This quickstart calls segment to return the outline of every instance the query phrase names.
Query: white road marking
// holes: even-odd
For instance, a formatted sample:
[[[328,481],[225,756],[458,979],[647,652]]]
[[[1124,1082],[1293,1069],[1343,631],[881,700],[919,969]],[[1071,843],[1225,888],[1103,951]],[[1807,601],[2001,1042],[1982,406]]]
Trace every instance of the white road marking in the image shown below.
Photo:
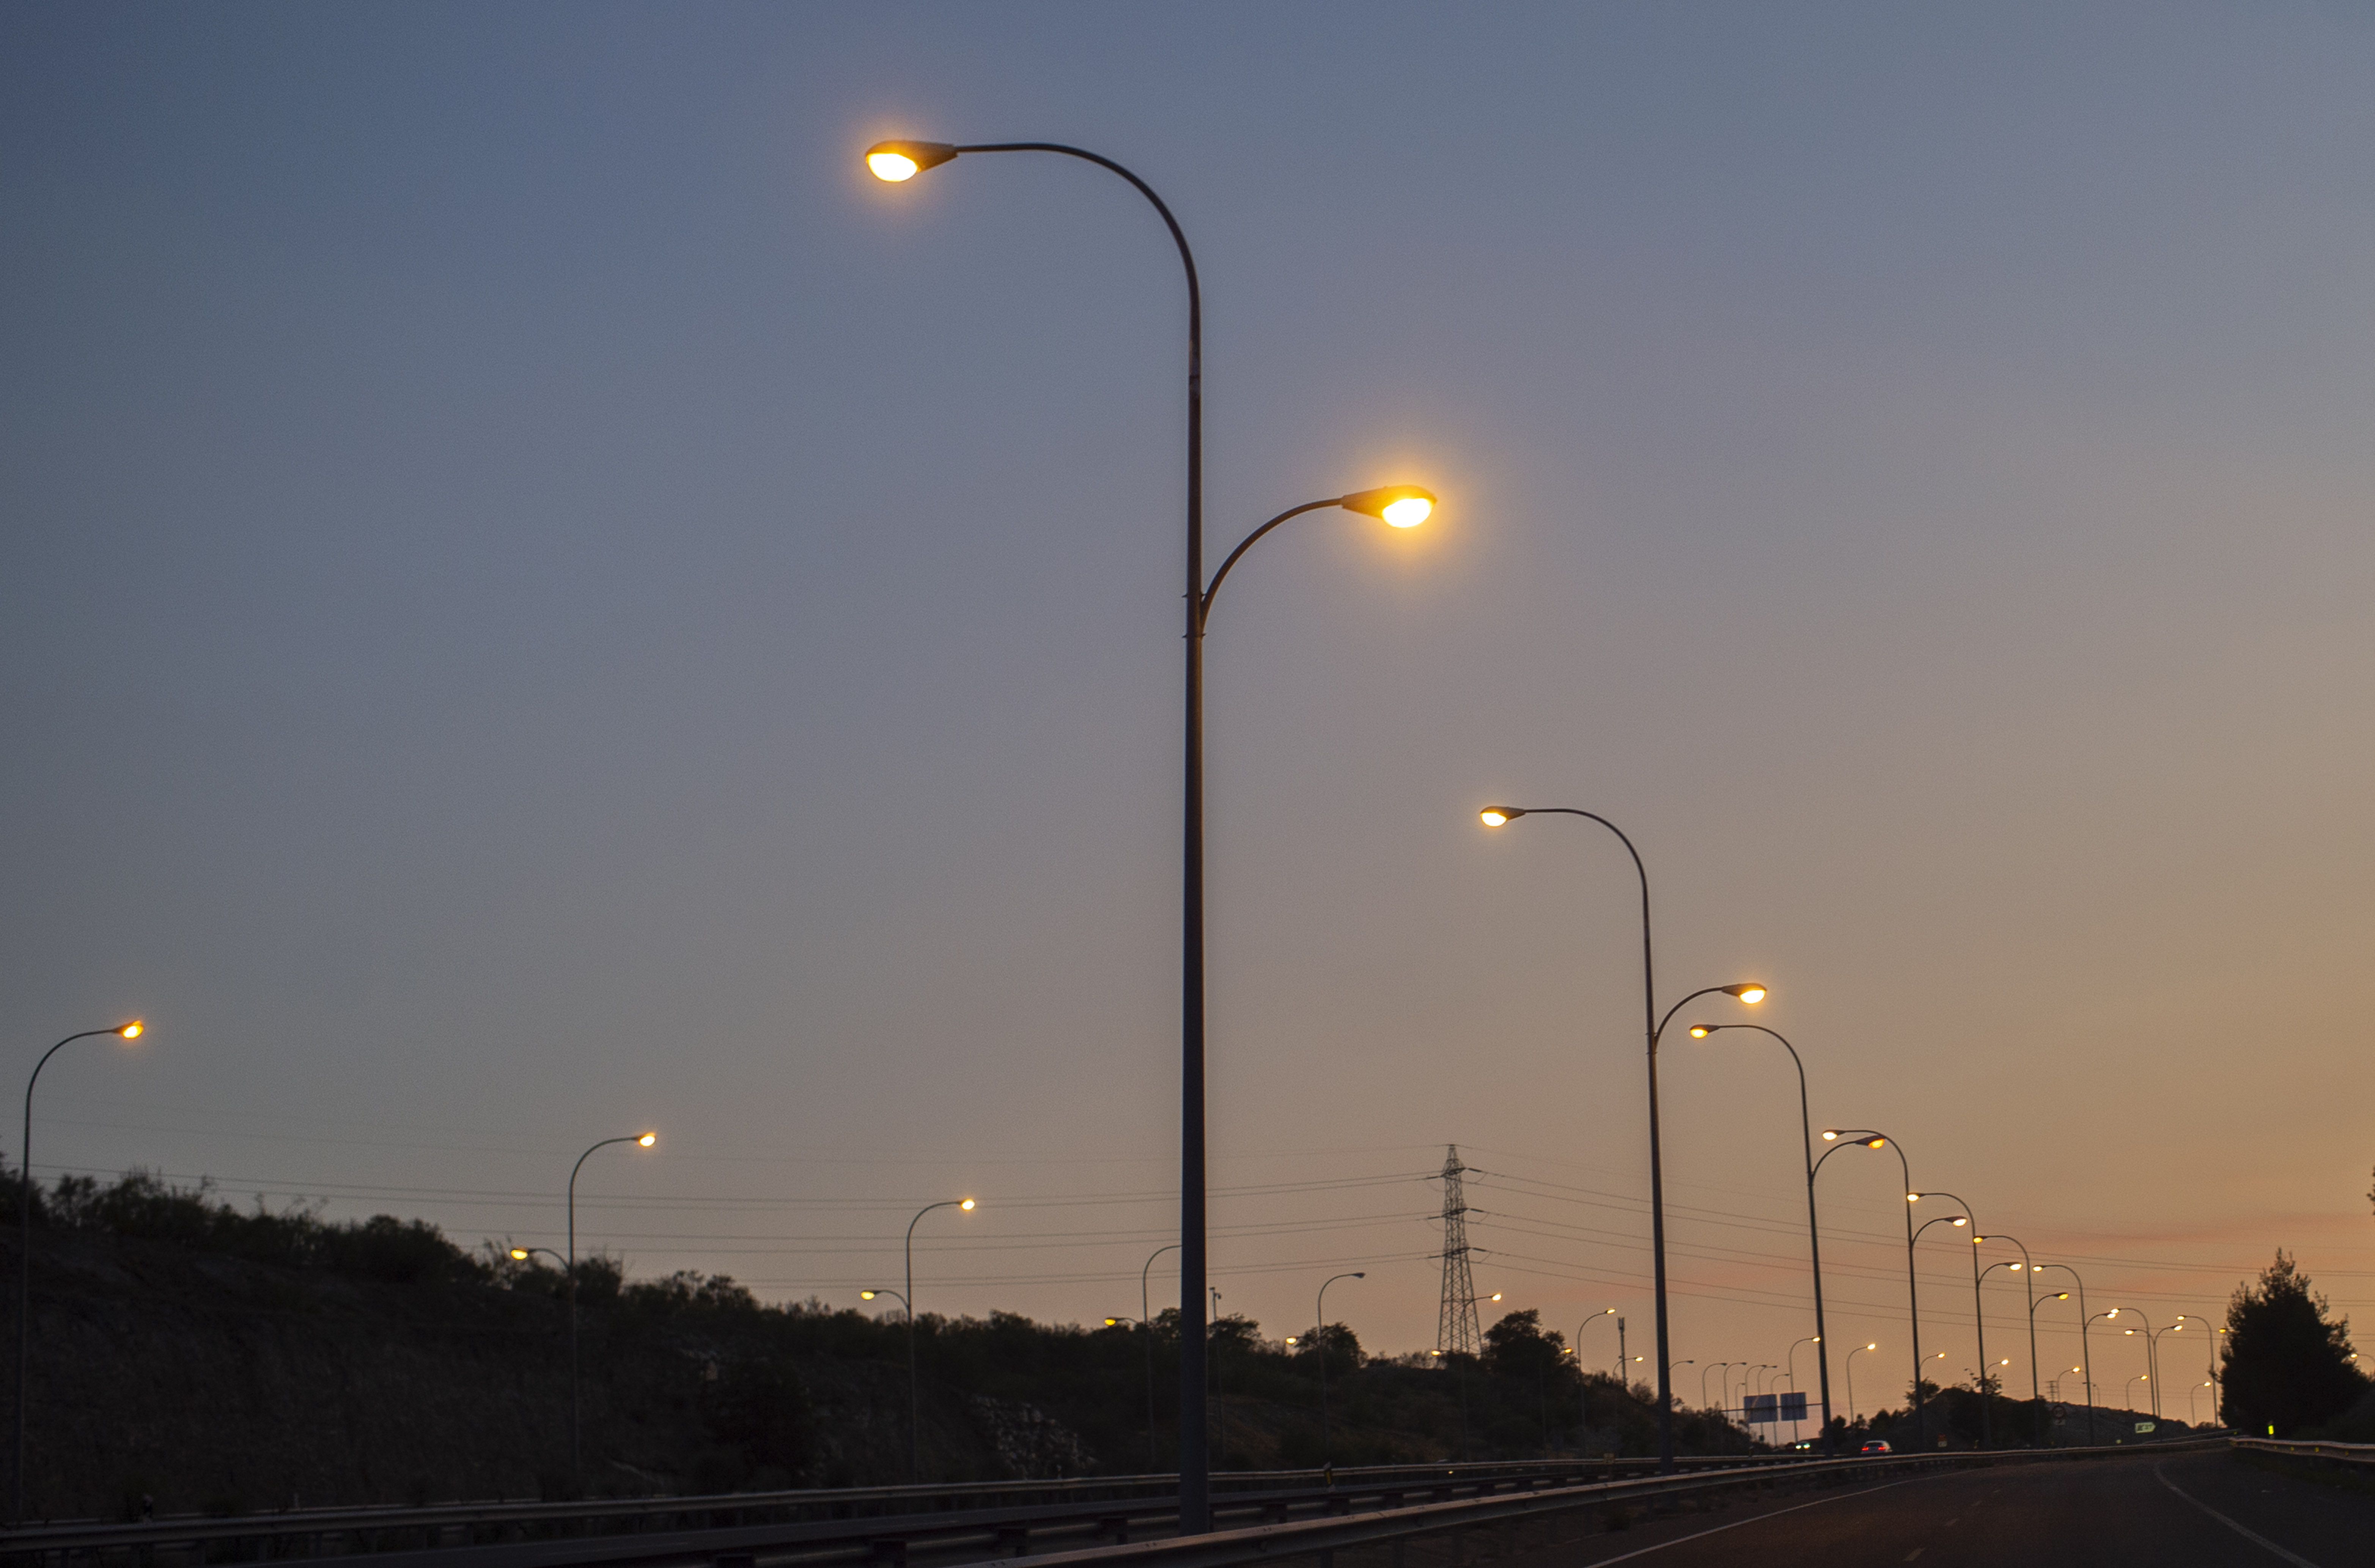
[[[1919,1558],[1926,1548],[1917,1546],[1903,1561],[1909,1562]]]
[[[1606,1568],[1678,1545],[1836,1501],[1843,1501],[1935,1478],[1923,1476],[1866,1488],[1857,1491],[1821,1498],[1756,1516],[1713,1527],[1671,1540],[1635,1550],[1618,1556],[1600,1560],[1589,1568]]]
[[[2165,1487],[2180,1498],[2243,1537],[2298,1568],[2318,1568],[2318,1565],[2263,1537],[2184,1491],[2167,1477],[2161,1466],[2156,1464],[2155,1475]]]

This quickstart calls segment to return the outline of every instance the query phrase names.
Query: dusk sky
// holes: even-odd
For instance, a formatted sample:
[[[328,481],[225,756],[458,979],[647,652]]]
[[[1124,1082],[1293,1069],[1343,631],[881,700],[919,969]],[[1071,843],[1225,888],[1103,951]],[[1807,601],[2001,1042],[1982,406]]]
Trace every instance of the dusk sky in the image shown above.
[[[1068,159],[972,157],[892,187],[860,162],[877,138],[1073,141],[1131,165],[1178,213],[1203,270],[1211,557],[1287,505],[1396,481],[1442,494],[1423,529],[1317,513],[1268,538],[1232,576],[1208,639],[1213,1282],[1272,1337],[1308,1326],[1316,1285],[1374,1351],[1435,1343],[1444,1145],[1472,1161],[1476,1283],[1563,1330],[1612,1305],[1650,1353],[1636,894],[1616,842],[1573,819],[1479,827],[1484,803],[1588,807],[1625,826],[1655,881],[1661,990],[1762,980],[1772,999],[1684,1015],[1780,1029],[1806,1057],[1814,1124],[1881,1128],[1993,1232],[2082,1271],[2091,1307],[2204,1315],[2283,1245],[2363,1329],[2373,1323],[2375,800],[2375,13],[2341,6],[12,6],[0,15],[0,430],[6,1053],[19,1075],[59,1035],[145,1016],[147,1038],[73,1046],[41,1080],[36,1172],[157,1170],[233,1198],[431,1218],[455,1237],[560,1245],[569,1162],[596,1138],[657,1128],[656,1150],[604,1149],[581,1183],[580,1245],[841,1307],[899,1272],[899,1233],[921,1203],[976,1196],[917,1232],[919,1306],[1084,1322],[1137,1310],[1140,1265],[1176,1232],[1178,680],[1185,300],[1166,235],[1126,185]],[[1778,1045],[1743,1032],[1666,1047],[1674,1356],[1777,1364],[1811,1326],[1794,1078]],[[1855,1368],[1862,1408],[1908,1375],[1896,1161],[1850,1149],[1822,1174],[1833,1348],[1881,1341]],[[1923,1242],[1922,1338],[1949,1382],[1976,1367],[1967,1244]],[[1990,1279],[1989,1351],[2029,1391],[2020,1285]],[[2074,1310],[2038,1311],[2043,1375],[2079,1360]],[[2097,1328],[2098,1388],[2145,1370],[2141,1350]],[[2170,1415],[2203,1374],[2162,1342]]]

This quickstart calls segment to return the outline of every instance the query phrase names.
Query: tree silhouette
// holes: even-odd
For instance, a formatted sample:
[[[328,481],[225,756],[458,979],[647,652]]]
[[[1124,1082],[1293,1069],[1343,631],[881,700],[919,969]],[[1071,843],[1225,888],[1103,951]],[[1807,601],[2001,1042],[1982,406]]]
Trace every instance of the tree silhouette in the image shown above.
[[[2221,1355],[2225,1418],[2230,1426],[2245,1432],[2285,1436],[2343,1413],[2368,1389],[2368,1380],[2352,1362],[2347,1319],[2330,1319],[2327,1300],[2314,1293],[2292,1259],[2280,1249],[2255,1283],[2239,1287],[2231,1299],[2227,1321],[2227,1339]]]

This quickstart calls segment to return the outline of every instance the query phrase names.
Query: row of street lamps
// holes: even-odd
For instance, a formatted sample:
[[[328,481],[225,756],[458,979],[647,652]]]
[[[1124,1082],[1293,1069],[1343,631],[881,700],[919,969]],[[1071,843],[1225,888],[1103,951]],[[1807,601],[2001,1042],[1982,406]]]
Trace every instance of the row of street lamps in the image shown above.
[[[1188,304],[1185,650],[1182,821],[1180,1339],[1180,1533],[1199,1534],[1211,1528],[1205,1317],[1208,1274],[1206,1208],[1205,987],[1202,645],[1218,584],[1255,542],[1294,516],[1338,506],[1406,527],[1426,521],[1436,498],[1412,485],[1366,490],[1289,508],[1247,535],[1208,582],[1204,574],[1200,286],[1192,250],[1171,208],[1142,178],[1112,159],[1077,147],[1046,142],[966,144],[893,139],[867,151],[866,165],[880,181],[898,185],[968,154],[1044,153],[1088,162],[1122,179],[1152,206],[1170,234],[1183,268]],[[1660,1013],[1657,1002],[1647,868],[1630,839],[1607,818],[1577,808],[1495,806],[1480,813],[1487,828],[1501,828],[1529,815],[1561,815],[1594,821],[1617,836],[1632,860],[1640,887],[1658,1396],[1658,1446],[1661,1470],[1672,1471],[1674,1455],[1668,1287],[1658,1093],[1658,1053],[1662,1033],[1682,1008],[1702,996],[1728,995],[1753,1006],[1766,995],[1762,984],[1743,983],[1696,989]],[[1814,1195],[1815,1160],[1801,1061],[1802,1120],[1815,1291],[1817,1365],[1827,1442],[1829,1398]],[[1920,1420],[1918,1328],[1915,1359],[1917,1426]],[[1731,1024],[1695,1027],[1700,1038]],[[1908,1214],[1908,1287],[1911,1291],[1911,1221]],[[1886,1141],[1871,1134],[1864,1146],[1883,1148]],[[1798,1057],[1789,1042],[1767,1029],[1768,1033]]]

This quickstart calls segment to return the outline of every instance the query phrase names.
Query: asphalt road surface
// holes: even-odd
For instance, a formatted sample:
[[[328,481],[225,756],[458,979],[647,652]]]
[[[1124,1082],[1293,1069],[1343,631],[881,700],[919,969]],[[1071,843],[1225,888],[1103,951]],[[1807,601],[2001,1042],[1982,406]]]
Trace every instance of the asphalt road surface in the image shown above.
[[[1839,1568],[1913,1563],[1921,1568],[2368,1568],[2375,1563],[2375,1494],[2264,1469],[2222,1452],[2196,1452],[2087,1461],[2038,1462],[1786,1496],[1735,1511],[1645,1520],[1634,1528],[1503,1560],[1502,1568],[1586,1568],[1631,1561],[1648,1568]]]

